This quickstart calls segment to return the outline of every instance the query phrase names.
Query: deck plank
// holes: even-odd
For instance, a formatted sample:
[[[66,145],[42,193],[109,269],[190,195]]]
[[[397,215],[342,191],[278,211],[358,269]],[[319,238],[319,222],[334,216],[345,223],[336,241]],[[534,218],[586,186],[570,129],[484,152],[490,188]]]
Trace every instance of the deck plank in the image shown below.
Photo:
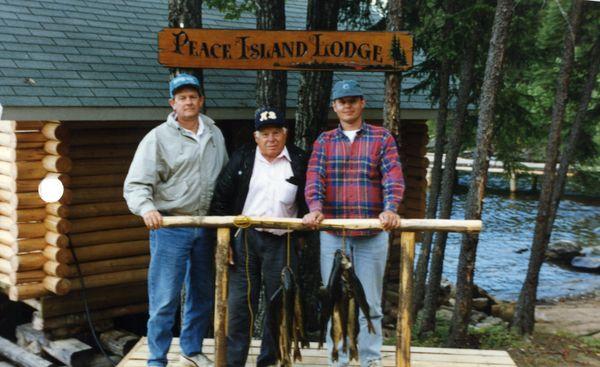
[[[517,367],[506,351],[492,350],[437,348],[411,347],[411,367]],[[145,367],[148,351],[147,338],[142,338],[130,352],[124,358],[117,367]],[[327,353],[325,349],[318,349],[317,343],[311,343],[309,349],[302,350],[303,361],[294,364],[300,366],[312,366],[317,367],[328,366]],[[383,346],[382,351],[383,363],[384,367],[393,367],[395,363],[395,346]],[[179,339],[174,338],[168,354],[169,367],[178,367],[179,349]],[[260,349],[260,340],[253,340],[249,352],[247,366],[254,366]],[[203,348],[203,352],[211,358],[214,353],[214,339],[205,339]],[[350,366],[359,366],[354,361]]]

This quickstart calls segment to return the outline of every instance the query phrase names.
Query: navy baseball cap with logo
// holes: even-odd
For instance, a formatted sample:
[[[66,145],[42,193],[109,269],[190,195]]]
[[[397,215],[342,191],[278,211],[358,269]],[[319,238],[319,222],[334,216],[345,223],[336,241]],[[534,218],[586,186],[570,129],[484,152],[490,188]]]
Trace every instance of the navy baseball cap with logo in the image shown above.
[[[174,96],[174,92],[178,89],[185,86],[189,86],[195,88],[200,94],[200,83],[198,79],[194,76],[189,74],[181,73],[171,80],[169,84],[170,97],[173,98]]]
[[[335,83],[332,91],[332,95],[331,97],[333,101],[340,98],[353,96],[358,97],[363,97],[363,93],[360,86],[357,81],[353,80],[343,80]]]
[[[255,114],[255,130],[259,130],[265,126],[286,127],[285,116],[281,112],[274,108],[268,107],[264,107],[257,110]]]

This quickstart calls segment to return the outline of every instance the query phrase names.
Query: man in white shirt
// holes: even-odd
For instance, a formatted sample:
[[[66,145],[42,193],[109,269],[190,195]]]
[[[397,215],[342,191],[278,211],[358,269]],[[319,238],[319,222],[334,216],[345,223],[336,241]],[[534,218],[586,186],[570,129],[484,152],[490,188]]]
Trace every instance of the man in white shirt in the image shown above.
[[[256,112],[254,138],[256,144],[245,146],[234,152],[229,162],[221,173],[216,185],[210,211],[210,215],[239,215],[273,217],[300,217],[308,211],[303,196],[306,167],[308,156],[302,149],[290,144],[286,145],[287,131],[284,114],[272,108],[261,108]],[[297,262],[296,237],[292,235],[290,254],[290,264],[287,263],[287,231],[271,229],[244,229],[238,233],[233,242],[233,262],[229,275],[227,366],[244,366],[246,362],[254,319],[257,312],[261,287],[265,285],[265,296],[268,301],[280,284],[281,268],[288,265],[295,271]],[[264,325],[261,352],[257,360],[257,366],[276,366],[276,352],[277,344],[267,327],[270,316],[267,312]]]

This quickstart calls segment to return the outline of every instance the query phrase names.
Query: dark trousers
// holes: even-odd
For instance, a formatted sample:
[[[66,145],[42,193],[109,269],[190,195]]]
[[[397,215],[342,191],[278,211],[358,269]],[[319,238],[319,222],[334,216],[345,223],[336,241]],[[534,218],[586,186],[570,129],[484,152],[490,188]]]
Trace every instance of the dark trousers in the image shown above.
[[[238,367],[245,366],[250,342],[251,321],[250,312],[256,317],[257,313],[261,286],[264,285],[266,299],[268,303],[274,293],[280,285],[280,277],[282,268],[287,264],[287,234],[279,236],[266,232],[262,232],[251,229],[243,229],[233,241],[234,259],[235,264],[229,270],[228,318],[227,355],[227,367]],[[271,334],[268,325],[270,314],[266,312],[263,328],[263,335],[260,354],[257,360],[257,367],[266,366],[275,364],[277,343]],[[290,250],[290,264],[296,275],[297,255],[294,236],[292,234]],[[250,286],[250,306],[248,300],[248,286]]]

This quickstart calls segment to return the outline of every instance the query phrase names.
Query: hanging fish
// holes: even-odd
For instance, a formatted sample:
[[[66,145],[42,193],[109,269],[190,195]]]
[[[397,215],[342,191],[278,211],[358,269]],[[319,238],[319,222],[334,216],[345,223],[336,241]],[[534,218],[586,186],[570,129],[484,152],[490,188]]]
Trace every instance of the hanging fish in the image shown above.
[[[281,276],[281,285],[275,292],[271,298],[269,304],[270,322],[269,326],[274,339],[277,343],[276,356],[281,366],[292,366],[292,360],[290,356],[293,348],[293,360],[301,360],[300,348],[308,347],[308,343],[305,336],[302,312],[302,306],[299,289],[296,282],[295,277],[291,268],[286,266],[282,269]]]
[[[331,327],[330,334],[334,346],[331,357],[334,362],[339,359],[338,347],[341,341],[343,353],[349,353],[350,360],[358,360],[358,349],[357,345],[360,326],[358,320],[359,308],[366,317],[368,332],[374,334],[375,330],[370,317],[370,309],[362,285],[355,273],[350,259],[340,250],[336,250],[326,289],[321,292],[321,298],[322,308],[319,347],[322,347],[328,320],[331,319]]]

